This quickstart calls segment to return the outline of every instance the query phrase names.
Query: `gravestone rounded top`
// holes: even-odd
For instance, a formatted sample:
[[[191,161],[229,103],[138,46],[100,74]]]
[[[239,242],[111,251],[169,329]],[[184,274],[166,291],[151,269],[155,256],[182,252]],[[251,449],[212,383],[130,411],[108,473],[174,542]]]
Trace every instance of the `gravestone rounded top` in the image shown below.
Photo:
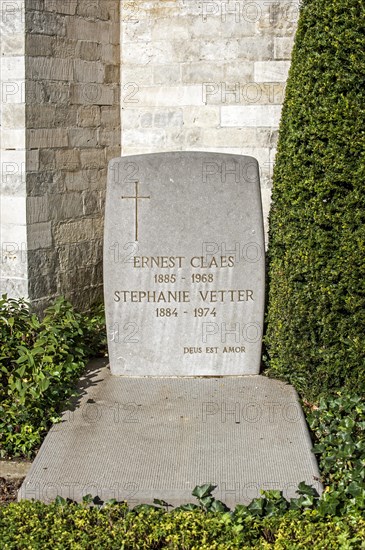
[[[105,221],[104,256],[104,285],[110,366],[113,374],[132,376],[201,376],[257,374],[260,366],[264,305],[265,271],[263,222],[258,164],[255,158],[237,155],[199,152],[170,152],[124,157],[111,160],[109,168]]]

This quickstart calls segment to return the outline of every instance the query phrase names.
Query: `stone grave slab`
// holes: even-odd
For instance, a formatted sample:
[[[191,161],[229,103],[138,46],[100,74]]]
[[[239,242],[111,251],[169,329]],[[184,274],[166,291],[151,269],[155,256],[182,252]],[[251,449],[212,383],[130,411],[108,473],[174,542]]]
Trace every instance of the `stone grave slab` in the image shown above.
[[[260,366],[265,284],[264,236],[258,165],[254,158],[240,155],[197,152],[174,152],[122,157],[110,163],[106,203],[104,249],[104,286],[111,374],[129,376],[204,376],[258,374]]]
[[[80,383],[82,396],[73,408],[64,412],[62,422],[53,426],[46,438],[19,492],[19,499],[35,499],[50,502],[58,495],[80,501],[87,493],[105,499],[128,500],[131,507],[139,503],[152,503],[154,498],[164,499],[173,505],[196,501],[190,494],[195,486],[208,482],[218,485],[214,495],[232,507],[240,503],[247,503],[260,495],[260,489],[281,489],[286,498],[296,497],[296,489],[300,481],[313,485],[320,493],[319,474],[303,414],[294,389],[282,382],[261,376],[251,376],[212,378],[115,377],[111,373],[104,359],[92,362]]]

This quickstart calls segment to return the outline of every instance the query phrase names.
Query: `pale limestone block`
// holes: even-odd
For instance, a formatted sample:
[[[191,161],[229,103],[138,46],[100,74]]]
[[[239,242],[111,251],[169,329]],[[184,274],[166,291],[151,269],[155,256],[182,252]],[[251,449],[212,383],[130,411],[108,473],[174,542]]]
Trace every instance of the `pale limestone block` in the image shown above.
[[[20,245],[15,242],[9,242],[1,241],[0,246],[0,285],[1,283],[1,279],[9,278],[10,279],[19,279],[27,277],[27,267],[28,261],[27,246],[26,242],[22,242]],[[0,291],[0,296],[2,295],[4,291]],[[17,227],[13,225],[12,227]]]
[[[25,60],[24,56],[13,56],[9,57],[1,57],[1,77],[2,81],[15,81],[24,79],[25,75]]]
[[[2,223],[1,230],[1,243],[6,246],[6,250],[8,250],[10,254],[15,254],[22,251],[22,250],[27,251],[27,229],[26,222],[25,218],[21,224],[8,224]],[[1,261],[0,266],[1,268]]]
[[[49,207],[48,194],[43,196],[27,197],[26,203],[27,209],[27,224],[33,224],[41,222],[47,222],[51,220],[49,211]]]
[[[140,42],[150,42],[152,39],[152,26],[151,22],[145,19],[141,19],[139,20],[130,21],[128,20],[122,21],[121,25],[122,43],[125,44],[129,42],[133,43]],[[161,35],[157,37],[158,39]]]
[[[281,105],[240,105],[236,106],[221,106],[221,127],[269,127],[278,128],[280,119],[281,109]]]
[[[206,39],[219,36],[222,32],[223,26],[220,17],[214,17],[212,16],[204,20],[202,16],[198,17],[194,17],[190,19],[189,30],[191,38]]]
[[[144,108],[133,108],[129,107],[128,109],[124,109],[121,113],[121,119],[123,130],[125,129],[136,128],[141,126],[141,119],[143,118],[147,127],[152,127],[152,108],[148,110]]]
[[[33,129],[27,130],[27,138],[29,147],[36,148],[45,148],[64,147],[68,147],[68,142],[67,129],[61,128],[56,129]]]
[[[201,144],[201,140],[202,130],[201,128],[196,127],[194,128],[189,128],[182,130],[167,130],[166,144],[167,146],[166,150],[191,150],[195,148],[195,146]]]
[[[249,82],[253,80],[253,66],[254,68],[253,61],[233,60],[225,64],[225,80],[232,84],[233,82],[237,82],[242,83]]]
[[[0,89],[1,101],[2,104],[20,104],[25,103],[25,80],[24,79],[17,81],[13,80],[7,81],[2,80]],[[1,59],[0,61],[0,71],[1,69]]]
[[[289,36],[294,35],[296,29],[299,16],[299,0],[292,0],[287,2],[259,2],[257,3],[259,11],[261,12],[256,24],[256,29],[258,33],[262,34],[285,35]]]
[[[178,40],[171,42],[172,48],[172,62],[186,63],[190,62],[194,62],[201,59],[201,51],[202,45],[199,39],[189,40],[190,41]],[[221,60],[221,56],[216,59]]]
[[[214,128],[218,126],[220,121],[220,110],[219,106],[202,106],[198,107],[194,106],[186,106],[183,111],[183,115],[184,125],[188,127],[192,127],[196,126],[202,128],[211,128],[214,133]],[[211,130],[205,130],[209,134]]]
[[[139,146],[147,148],[151,147],[151,148],[163,146],[166,140],[166,132],[162,129],[144,129],[138,128],[140,129],[129,129],[125,130],[122,134],[122,145],[126,144],[129,147],[135,147]]]
[[[26,222],[26,201],[25,197],[13,196],[2,195],[0,202],[0,218],[2,224],[13,224],[20,225]]]
[[[25,129],[18,129],[0,128],[0,142],[2,143],[2,147],[8,149],[25,149]]]
[[[20,195],[25,192],[26,174],[26,153],[25,149],[21,150],[4,150],[1,151],[0,176],[1,192],[10,195]]]
[[[7,35],[20,34],[24,33],[25,27],[25,7],[24,0],[10,1],[1,0],[0,9],[0,36],[2,37]]]
[[[218,61],[226,60],[237,59],[240,49],[240,41],[236,39],[232,40],[228,39],[216,39],[210,39],[199,44],[199,58],[202,60],[220,60]]]
[[[159,110],[153,113],[153,126],[157,128],[176,127],[183,127],[183,116],[182,109],[177,110]]]
[[[285,96],[285,84],[281,82],[266,82],[262,83],[254,82],[249,82],[240,86],[240,103],[252,105],[257,104],[282,104]]]
[[[152,109],[148,111],[142,110],[136,113],[135,122],[137,124],[126,124],[126,119],[124,119],[124,128],[132,128],[138,126],[142,128],[150,128],[154,127],[158,128],[173,127],[183,127],[183,114],[181,109],[177,110],[170,109],[160,110]]]
[[[28,250],[34,250],[40,248],[47,248],[51,247],[53,243],[52,236],[52,231],[51,222],[39,222],[41,223],[28,224]]]
[[[202,96],[202,88],[198,85],[192,85],[190,86],[168,87],[144,87],[139,90],[138,95],[138,102],[139,106],[147,106],[158,107],[163,106],[174,107],[178,107],[186,105],[192,106],[193,105],[203,105]]]
[[[159,40],[161,41],[149,42],[125,43],[122,47],[122,64],[126,63],[133,64],[137,60],[140,65],[146,65],[150,63],[156,64],[173,63],[177,60],[174,54],[174,48],[172,43],[170,42]]]
[[[153,83],[157,85],[172,85],[177,83],[181,81],[181,64],[165,64],[161,65],[154,66],[153,71]],[[146,84],[151,84],[151,82],[147,80]]]
[[[223,22],[221,16],[220,35],[223,37],[233,38],[237,38],[241,39],[242,37],[255,36],[256,34],[256,22],[252,19],[248,19],[245,17],[244,8],[245,6],[241,4],[239,14],[234,15],[233,13],[227,15]]]
[[[122,64],[121,78],[122,86],[132,83],[139,87],[147,85],[148,86],[153,85],[153,74],[154,68],[151,66],[142,66],[138,64],[134,65],[127,65]],[[157,65],[157,70],[162,66]]]
[[[202,133],[202,145],[206,145],[209,147],[232,147],[236,149],[238,148],[254,146],[261,149],[268,148],[270,144],[270,131],[266,129],[260,129],[252,127],[248,127],[244,128],[216,128],[204,129]]]
[[[9,297],[16,298],[23,298],[28,296],[28,279],[25,274],[24,278],[18,278],[10,277],[6,278],[4,277],[0,277],[0,289],[2,295],[6,293]]]
[[[24,128],[25,124],[25,104],[3,104],[2,107],[2,124],[3,128]]]
[[[210,82],[219,83],[225,80],[225,63],[215,63],[203,61],[199,61],[201,62],[181,64],[182,76],[182,82],[185,84],[200,84],[200,85],[204,82]]]
[[[157,41],[161,40],[161,37],[167,36],[171,33],[171,29],[173,29],[173,34],[172,36],[173,40],[188,40],[191,38],[190,29],[187,22],[185,18],[177,18],[172,21],[169,19],[165,19],[159,18],[154,20],[153,24],[152,35],[152,40]]]
[[[25,51],[25,38],[24,34],[11,34],[9,35],[5,35],[1,37],[0,46],[0,54],[3,56],[19,56],[24,55]]]
[[[273,41],[271,37],[259,37],[256,36],[252,37],[247,37],[241,38],[238,42],[238,53],[237,57],[244,60],[252,61],[265,60],[269,60],[273,58],[273,47],[274,49]]]
[[[290,63],[289,61],[258,61],[254,63],[254,82],[285,82],[287,79]]]
[[[294,43],[293,37],[274,37],[274,58],[280,60],[291,60],[291,54]]]

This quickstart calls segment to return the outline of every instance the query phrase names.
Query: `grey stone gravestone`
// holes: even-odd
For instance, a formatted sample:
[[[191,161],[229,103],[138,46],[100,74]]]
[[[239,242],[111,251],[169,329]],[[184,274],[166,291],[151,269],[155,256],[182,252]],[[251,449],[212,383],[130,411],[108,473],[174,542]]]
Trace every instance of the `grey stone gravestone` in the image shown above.
[[[172,152],[117,158],[110,162],[105,217],[104,258],[104,288],[111,374],[130,376],[204,376],[258,374],[260,365],[264,302],[264,237],[258,166],[257,161],[251,157],[227,154],[195,152]]]
[[[260,496],[260,489],[282,489],[287,498],[294,497],[299,481],[315,482],[320,492],[319,475],[303,414],[294,387],[262,376],[236,376],[259,373],[264,301],[264,254],[263,227],[257,162],[249,157],[195,152],[191,153],[164,153],[115,159],[110,166],[105,222],[104,279],[110,368],[90,365],[81,382],[82,395],[75,411],[65,411],[61,422],[50,430],[19,492],[19,498],[37,498],[47,502],[59,495],[81,501],[89,493],[102,499],[128,500],[129,504],[151,503],[155,497],[175,505],[190,502],[193,487],[209,481],[217,486],[218,497],[232,507]],[[217,375],[236,375],[221,379]]]

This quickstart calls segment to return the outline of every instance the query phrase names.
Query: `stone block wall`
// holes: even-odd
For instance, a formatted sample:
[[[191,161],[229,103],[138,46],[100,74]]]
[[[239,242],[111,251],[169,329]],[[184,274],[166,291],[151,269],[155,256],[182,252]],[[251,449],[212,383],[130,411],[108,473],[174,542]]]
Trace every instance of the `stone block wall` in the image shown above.
[[[0,295],[5,292],[12,296],[27,296],[28,288],[27,230],[26,223],[26,176],[25,109],[25,14],[23,2],[12,2],[0,0],[0,70],[1,74],[0,107],[0,150],[1,154],[0,175]]]
[[[122,143],[122,155],[177,150],[202,150],[252,155],[258,159],[260,165],[263,202],[266,217],[269,209],[271,180],[280,117],[294,36],[299,13],[298,2],[261,0],[250,2],[246,0],[132,0],[122,3],[121,63]]]
[[[25,80],[25,109],[22,134],[26,145],[26,203],[27,293],[20,289],[40,309],[57,295],[65,295],[76,306],[84,309],[102,296],[102,256],[103,214],[108,160],[120,155],[120,99],[119,95],[120,39],[119,0],[25,0],[23,30],[25,42],[23,60]]]
[[[108,159],[122,155],[177,150],[205,150],[253,155],[259,160],[265,215],[269,209],[271,180],[280,114],[299,9],[297,1],[242,0],[0,0],[1,60],[1,236],[0,291],[15,296],[25,296],[41,308],[58,295],[63,294],[83,309],[101,296],[103,212]]]

